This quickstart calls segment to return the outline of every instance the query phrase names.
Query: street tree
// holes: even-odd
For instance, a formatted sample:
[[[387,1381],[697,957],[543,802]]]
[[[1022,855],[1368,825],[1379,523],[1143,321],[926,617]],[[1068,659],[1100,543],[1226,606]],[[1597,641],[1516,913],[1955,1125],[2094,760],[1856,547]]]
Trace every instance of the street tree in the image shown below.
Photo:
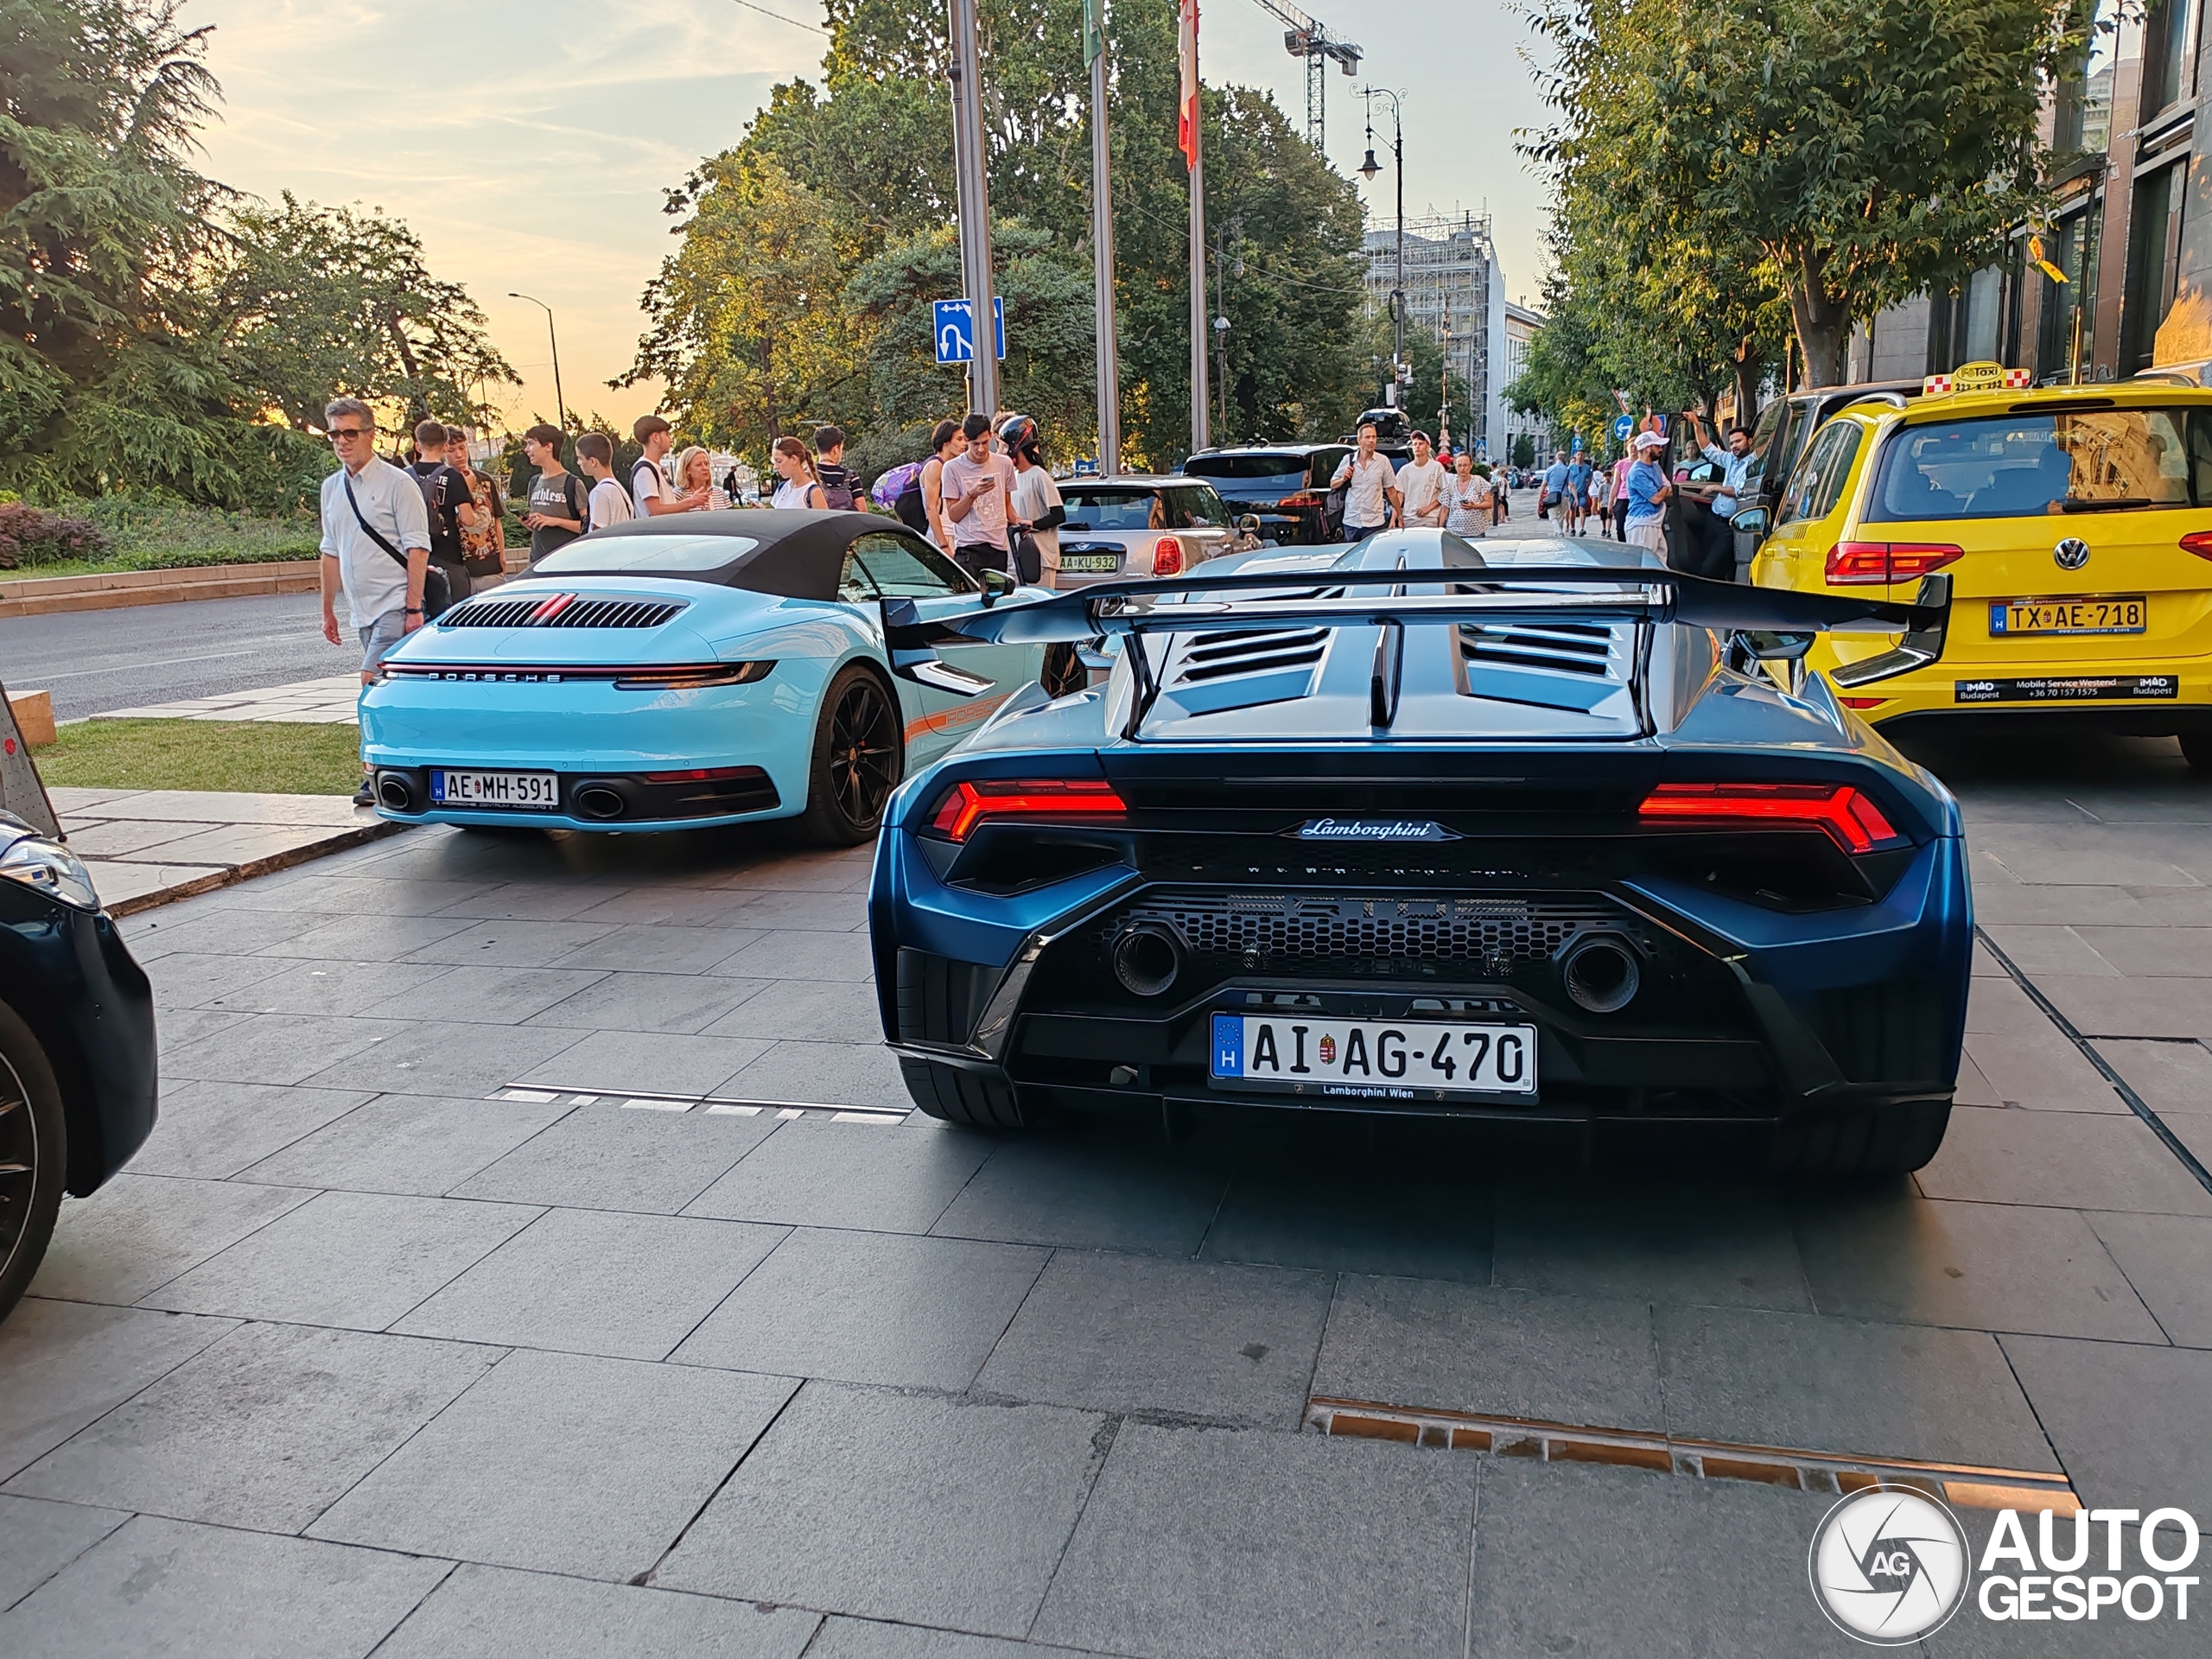
[[[1617,224],[1649,230],[1646,247],[1668,239],[1690,250],[1754,247],[1770,284],[1785,299],[1811,384],[1837,380],[1852,325],[1927,289],[1948,289],[1993,258],[2010,234],[2048,208],[2037,124],[2041,96],[2080,55],[2092,0],[1537,0],[1529,15],[1555,54],[1547,93],[1560,118],[1541,145],[1562,173],[1608,178]]]

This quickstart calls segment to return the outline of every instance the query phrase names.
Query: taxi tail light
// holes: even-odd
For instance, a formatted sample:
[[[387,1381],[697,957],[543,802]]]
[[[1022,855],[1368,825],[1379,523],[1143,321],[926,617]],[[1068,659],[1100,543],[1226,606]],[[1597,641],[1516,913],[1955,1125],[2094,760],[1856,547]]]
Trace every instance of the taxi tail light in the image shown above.
[[[1871,798],[1848,785],[1768,783],[1681,783],[1658,785],[1639,806],[1639,819],[1650,824],[1722,829],[1760,825],[1813,827],[1821,830],[1847,854],[1858,855],[1903,845],[1908,842]]]
[[[1156,542],[1154,551],[1152,574],[1156,577],[1173,576],[1182,573],[1185,567],[1185,555],[1182,543],[1177,537],[1162,535]]]
[[[2212,531],[2200,531],[2188,533],[2180,538],[2179,545],[2183,550],[2212,561]]]
[[[1856,710],[1864,710],[1878,707],[1891,699],[1884,697],[1841,696],[1838,700],[1844,707]]]
[[[1964,549],[1953,544],[1844,541],[1834,545],[1827,555],[1825,577],[1828,585],[1884,585],[1916,580],[1963,557]]]
[[[956,842],[963,842],[978,825],[989,819],[1020,817],[1040,820],[1125,816],[1127,804],[1109,784],[1096,779],[970,779],[954,785],[939,800],[930,826]]]

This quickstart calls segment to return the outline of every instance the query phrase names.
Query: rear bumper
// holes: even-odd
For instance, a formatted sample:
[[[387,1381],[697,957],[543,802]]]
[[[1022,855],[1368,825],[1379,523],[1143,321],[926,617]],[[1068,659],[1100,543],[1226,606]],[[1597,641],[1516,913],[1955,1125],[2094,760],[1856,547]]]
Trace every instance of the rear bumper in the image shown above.
[[[1470,905],[1496,914],[1520,906],[1519,944],[1423,941],[1348,970],[1345,963],[1236,958],[1213,943],[1191,945],[1189,977],[1151,1002],[1120,993],[1101,954],[1134,912],[1158,915],[1160,887],[1132,879],[1027,932],[999,933],[968,893],[940,888],[925,861],[893,851],[887,833],[870,906],[886,1034],[895,1053],[1001,1079],[1021,1099],[1078,1104],[1184,1103],[1554,1122],[1777,1122],[1949,1096],[1955,1084],[1972,939],[1962,842],[1948,837],[1929,843],[1879,903],[1809,915],[1777,913],[1658,880],[1581,894],[1481,894]],[[1211,1015],[1287,1005],[1321,1019],[1507,1022],[1536,1027],[1538,1093],[1534,1099],[1257,1093],[1212,1085],[1207,1067]],[[1560,966],[1573,943],[1591,931],[1630,939],[1643,964],[1646,988],[1617,1016],[1584,1013],[1565,995]],[[995,933],[1006,954],[981,948]],[[1203,942],[1211,923],[1190,925]]]
[[[399,823],[633,832],[709,827],[789,815],[804,804],[787,805],[768,772],[758,766],[734,767],[734,777],[652,782],[645,773],[609,771],[556,771],[557,810],[451,807],[431,803],[431,766],[378,766],[372,774],[379,817]]]

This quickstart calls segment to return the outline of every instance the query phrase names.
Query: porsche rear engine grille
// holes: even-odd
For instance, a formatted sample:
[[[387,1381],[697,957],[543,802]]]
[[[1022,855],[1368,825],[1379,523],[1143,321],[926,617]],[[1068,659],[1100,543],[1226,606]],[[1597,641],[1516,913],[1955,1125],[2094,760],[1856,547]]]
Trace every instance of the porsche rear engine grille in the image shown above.
[[[1583,895],[1542,896],[1494,895],[1421,899],[1257,892],[1201,894],[1168,892],[1148,896],[1116,913],[1096,929],[1096,942],[1103,950],[1131,922],[1151,921],[1173,928],[1193,954],[1218,967],[1296,973],[1300,966],[1379,959],[1466,964],[1471,972],[1500,975],[1521,965],[1548,960],[1579,932],[1599,927],[1644,938],[1647,931],[1639,920],[1602,898]]]
[[[604,629],[639,629],[660,626],[687,607],[683,602],[615,598],[582,599],[573,594],[543,594],[491,598],[466,602],[439,619],[440,627],[537,627]]]

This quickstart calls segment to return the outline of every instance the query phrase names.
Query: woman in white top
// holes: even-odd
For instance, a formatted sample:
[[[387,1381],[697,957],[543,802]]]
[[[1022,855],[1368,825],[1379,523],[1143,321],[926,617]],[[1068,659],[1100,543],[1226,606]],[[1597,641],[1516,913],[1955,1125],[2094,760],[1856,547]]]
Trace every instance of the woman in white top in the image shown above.
[[[728,492],[712,481],[712,456],[702,445],[687,447],[679,456],[675,469],[676,492],[678,498],[695,496],[702,489],[707,493],[692,508],[677,510],[721,510],[731,505]]]
[[[1484,537],[1491,518],[1492,487],[1489,479],[1473,474],[1473,457],[1464,450],[1454,459],[1454,474],[1440,486],[1440,499],[1446,512],[1444,528],[1465,539]]]
[[[803,441],[787,435],[776,441],[772,454],[772,465],[784,480],[774,492],[772,505],[778,509],[827,510],[827,497],[815,472],[813,461]]]

